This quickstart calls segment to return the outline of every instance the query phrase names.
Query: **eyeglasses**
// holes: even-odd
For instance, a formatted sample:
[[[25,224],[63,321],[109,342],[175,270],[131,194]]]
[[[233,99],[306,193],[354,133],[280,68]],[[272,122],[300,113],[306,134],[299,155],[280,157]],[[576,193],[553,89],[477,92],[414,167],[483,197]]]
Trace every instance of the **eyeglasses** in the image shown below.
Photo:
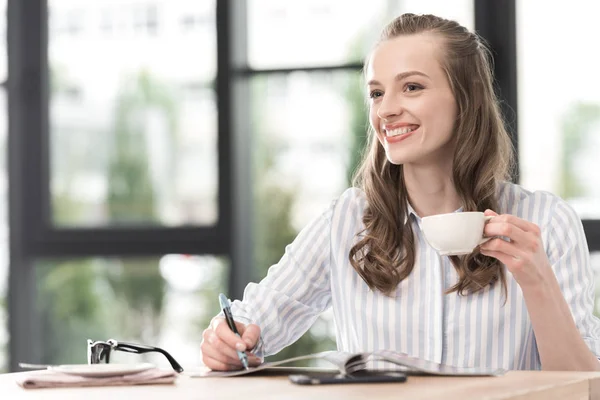
[[[157,352],[163,354],[167,359],[174,370],[180,373],[184,370],[177,361],[167,352],[161,348],[138,344],[122,342],[118,342],[114,339],[110,339],[105,342],[103,341],[93,341],[88,339],[87,342],[88,346],[87,348],[88,364],[94,364],[109,363],[110,359],[110,354],[112,350],[116,350],[130,353],[141,354],[152,352]]]

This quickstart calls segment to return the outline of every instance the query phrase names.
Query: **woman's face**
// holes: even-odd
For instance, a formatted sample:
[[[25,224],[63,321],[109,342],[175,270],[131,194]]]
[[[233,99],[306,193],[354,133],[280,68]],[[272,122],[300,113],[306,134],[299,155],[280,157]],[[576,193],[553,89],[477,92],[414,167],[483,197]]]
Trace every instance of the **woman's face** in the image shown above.
[[[415,35],[402,36],[381,42],[373,52],[366,68],[366,77],[370,108],[370,123],[385,151],[389,161],[394,164],[421,164],[444,163],[452,159],[454,146],[453,132],[457,116],[457,106],[447,78],[439,61],[442,56],[440,39],[436,35],[424,33]]]

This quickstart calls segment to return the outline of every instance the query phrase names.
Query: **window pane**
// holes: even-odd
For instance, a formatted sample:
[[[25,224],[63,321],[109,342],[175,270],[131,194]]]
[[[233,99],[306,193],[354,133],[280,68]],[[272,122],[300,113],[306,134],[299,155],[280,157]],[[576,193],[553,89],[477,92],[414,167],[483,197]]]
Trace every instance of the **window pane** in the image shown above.
[[[250,66],[256,69],[337,64],[341,63],[361,61],[378,36],[382,27],[394,17],[404,12],[423,13],[433,13],[448,18],[456,19],[471,29],[473,25],[473,0],[461,0],[449,2],[445,0],[376,0],[369,1],[359,0],[314,0],[292,1],[268,0],[248,0],[248,61]]]
[[[594,271],[595,279],[595,301],[594,314],[600,318],[600,252],[591,252],[590,254],[592,267]]]
[[[7,307],[9,256],[9,238],[8,203],[8,180],[6,155],[7,139],[7,98],[5,90],[3,88],[0,92],[0,149],[2,149],[0,156],[0,373],[8,369],[8,318]],[[5,54],[4,41],[0,46],[0,58],[4,58]],[[4,15],[5,7],[0,10],[1,15]],[[0,6],[5,6],[5,4],[0,3]]]
[[[286,245],[293,241],[300,229],[312,219],[322,213],[334,198],[340,195],[347,186],[349,173],[357,161],[358,148],[364,139],[366,122],[365,99],[359,72],[338,72],[320,73],[295,72],[288,74],[259,75],[250,81],[251,91],[254,167],[253,172],[254,204],[254,216],[255,264],[261,277],[265,276],[267,268],[280,260]],[[275,359],[335,348],[332,314],[328,311],[317,321],[311,330],[296,343],[276,355]]]
[[[202,331],[208,324],[211,318],[219,312],[218,293],[225,292],[229,266],[226,259],[208,256],[167,255],[160,258],[123,258],[119,259],[97,258],[67,260],[63,261],[41,260],[36,264],[38,307],[41,316],[40,329],[44,336],[42,363],[86,363],[86,339],[105,340],[111,338],[157,346],[167,350],[184,368],[198,365],[201,361],[200,348]],[[152,354],[142,355],[126,354],[118,352],[110,361],[125,362],[148,361],[163,367],[170,367],[164,356]]]
[[[600,60],[592,49],[597,47],[596,39],[600,34],[600,26],[595,19],[600,9],[600,4],[583,0],[571,0],[566,7],[546,7],[543,1],[519,0],[517,4],[518,27],[519,135],[519,145],[521,176],[522,183],[528,188],[546,190],[559,194],[573,205],[582,218],[593,219],[600,218],[600,176],[597,172],[600,168],[600,90],[600,74]],[[578,21],[566,30],[557,30],[556,27],[565,21]],[[539,12],[543,7],[548,11],[542,18]]]
[[[217,138],[215,97],[212,88],[216,67],[215,0],[188,1],[178,0],[145,3],[131,0],[84,2],[76,0],[50,0],[49,51],[51,82],[51,180],[50,184],[53,222],[58,226],[154,225],[213,225],[217,218]]]
[[[399,15],[406,12],[417,14],[431,14],[448,19],[455,20],[473,32],[475,28],[474,0],[454,0],[450,1],[444,0],[388,0],[388,4],[393,4],[393,15]]]
[[[9,252],[9,246],[8,207],[8,185],[7,162],[7,130],[8,126],[7,115],[7,97],[4,87],[0,89],[0,373],[8,371],[8,329],[7,306],[8,280]],[[6,0],[0,0],[0,82],[4,82],[7,77],[6,21]]]

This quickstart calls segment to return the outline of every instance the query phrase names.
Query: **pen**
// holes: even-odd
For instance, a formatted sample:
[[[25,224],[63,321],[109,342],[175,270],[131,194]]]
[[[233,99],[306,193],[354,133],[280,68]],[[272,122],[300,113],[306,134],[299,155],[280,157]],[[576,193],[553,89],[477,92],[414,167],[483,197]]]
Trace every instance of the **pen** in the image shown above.
[[[225,316],[225,319],[229,327],[232,331],[236,335],[241,338],[241,336],[237,330],[231,311],[229,299],[222,293],[219,296],[219,300],[220,306]],[[239,358],[241,362],[245,369],[249,369],[248,363],[248,359],[246,353],[238,350],[236,350]]]

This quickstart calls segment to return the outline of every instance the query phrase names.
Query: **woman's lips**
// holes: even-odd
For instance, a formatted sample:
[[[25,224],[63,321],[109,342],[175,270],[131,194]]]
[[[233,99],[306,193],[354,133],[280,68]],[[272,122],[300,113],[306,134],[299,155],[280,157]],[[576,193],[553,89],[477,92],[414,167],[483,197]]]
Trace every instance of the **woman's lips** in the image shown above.
[[[384,138],[387,143],[391,144],[400,142],[406,139],[414,134],[419,131],[420,127],[417,128],[407,133],[400,134],[393,136],[387,136],[384,132]]]

